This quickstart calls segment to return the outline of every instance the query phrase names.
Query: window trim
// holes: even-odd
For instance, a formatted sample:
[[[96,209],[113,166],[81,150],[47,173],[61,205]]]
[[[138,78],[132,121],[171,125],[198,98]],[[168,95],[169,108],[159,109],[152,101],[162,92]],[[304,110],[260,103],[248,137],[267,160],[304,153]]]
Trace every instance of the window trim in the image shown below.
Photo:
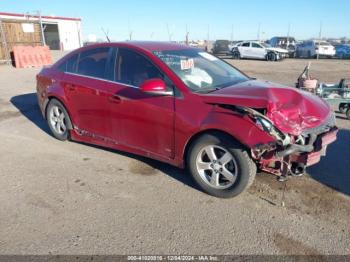
[[[121,84],[126,86],[135,88],[139,89],[139,87],[137,86],[132,85],[117,81],[116,78],[116,72],[115,68],[117,59],[118,58],[119,50],[123,50],[121,49],[127,50],[143,57],[162,74],[170,81],[170,87],[172,90],[174,95],[175,93],[175,89],[178,89],[169,76],[157,65],[152,61],[149,57],[142,53],[137,50],[127,47],[117,47],[112,47],[112,48],[117,50],[114,53],[115,57],[114,58],[114,64],[112,60],[114,72],[113,76],[114,76],[112,81],[117,82],[115,83]],[[182,91],[178,90],[179,93],[182,93],[180,92]],[[163,78],[162,80],[165,82]]]
[[[83,77],[91,79],[98,80],[110,83],[118,84],[123,85],[137,89],[139,89],[139,87],[127,84],[120,82],[115,81],[107,79],[96,77],[86,75],[78,74],[79,73],[64,72],[64,73],[69,75]]]

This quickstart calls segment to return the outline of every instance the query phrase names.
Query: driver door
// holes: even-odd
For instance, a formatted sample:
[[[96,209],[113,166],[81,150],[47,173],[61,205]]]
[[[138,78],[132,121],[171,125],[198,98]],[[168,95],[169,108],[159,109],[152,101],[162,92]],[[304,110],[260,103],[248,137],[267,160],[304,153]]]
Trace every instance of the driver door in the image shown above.
[[[254,57],[257,58],[264,59],[266,56],[266,52],[265,48],[263,48],[260,44],[253,42],[252,41],[251,46],[252,44],[251,49]]]
[[[119,143],[128,147],[157,155],[163,158],[173,158],[174,154],[174,116],[175,112],[174,103],[174,96],[160,96],[144,93],[139,88],[140,84],[149,79],[156,78],[160,78],[166,80],[164,75],[149,59],[133,50],[125,48],[118,48],[114,66],[115,70],[114,78],[115,86],[115,92],[113,95],[118,101],[110,104],[110,109],[112,116],[112,133],[117,137]]]

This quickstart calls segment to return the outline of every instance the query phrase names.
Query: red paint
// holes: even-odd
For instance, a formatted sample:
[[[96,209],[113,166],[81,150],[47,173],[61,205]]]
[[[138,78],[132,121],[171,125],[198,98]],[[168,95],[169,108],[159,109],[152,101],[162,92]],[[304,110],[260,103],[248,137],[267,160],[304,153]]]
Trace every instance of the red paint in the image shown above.
[[[81,18],[72,18],[68,17],[52,16],[41,16],[41,18],[48,19],[68,20],[75,21],[81,21]],[[22,17],[28,17],[28,15],[24,14],[14,13],[0,12],[0,16],[5,16]],[[40,17],[36,15],[29,15],[30,18],[35,18],[39,19]]]
[[[73,140],[100,145],[157,159],[183,168],[186,148],[191,140],[198,134],[218,130],[227,133],[244,145],[249,151],[259,144],[267,144],[276,142],[274,138],[259,128],[251,118],[220,106],[217,104],[239,106],[267,110],[266,116],[270,118],[276,127],[294,137],[307,128],[319,126],[331,113],[329,106],[319,98],[292,88],[281,87],[275,84],[253,80],[242,83],[234,87],[229,87],[207,94],[195,94],[159,59],[151,52],[166,50],[188,49],[189,47],[175,44],[151,42],[128,42],[124,43],[107,43],[88,46],[76,50],[72,54],[88,49],[98,47],[122,47],[131,49],[145,56],[155,64],[172,82],[178,91],[176,96],[172,95],[157,95],[167,89],[164,83],[161,79],[152,79],[145,82],[138,88],[115,82],[59,72],[57,66],[67,58],[63,58],[50,68],[43,69],[38,76],[37,87],[40,107],[44,114],[46,103],[50,97],[56,97],[66,106],[75,128],[70,132]],[[256,162],[261,164],[263,169],[268,170],[270,163],[278,161],[273,152],[264,159],[255,157]],[[319,152],[312,152],[308,158],[306,153],[302,157],[290,156],[302,163],[308,164],[318,159]],[[326,144],[332,142],[335,137],[335,133],[321,140]]]

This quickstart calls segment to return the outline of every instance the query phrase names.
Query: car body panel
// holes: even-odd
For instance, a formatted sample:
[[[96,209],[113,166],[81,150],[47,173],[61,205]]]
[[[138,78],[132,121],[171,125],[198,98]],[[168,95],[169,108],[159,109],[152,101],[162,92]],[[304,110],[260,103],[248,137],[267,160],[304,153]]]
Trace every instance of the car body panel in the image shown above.
[[[322,40],[308,40],[310,41],[305,41],[297,46],[297,48],[296,52],[298,57],[314,57],[318,55],[321,56],[333,57],[336,53],[334,46]]]
[[[285,157],[277,157],[277,153],[285,150],[289,145],[281,144],[280,137],[274,133],[266,130],[257,122],[261,117],[272,123],[285,138],[292,137],[290,144],[305,131],[324,125],[332,113],[328,105],[316,96],[266,81],[250,80],[206,94],[193,93],[172,70],[153,53],[155,51],[189,49],[185,46],[166,43],[144,42],[128,42],[124,43],[111,43],[99,44],[78,49],[60,60],[54,65],[41,71],[37,77],[37,91],[39,105],[44,117],[47,103],[53,96],[64,104],[72,121],[71,136],[73,140],[99,145],[149,157],[181,167],[185,165],[186,152],[193,139],[206,132],[222,132],[239,142],[251,151],[251,156],[261,168],[277,175],[282,175],[282,167],[275,167],[276,170],[269,170],[275,161],[286,162]],[[127,48],[145,56],[170,80],[173,92],[160,96],[146,93],[135,86],[118,82],[114,80],[85,76],[68,72],[63,73],[58,70],[60,65],[70,57],[83,51],[98,47]],[[317,133],[318,137],[331,131],[328,127]],[[287,159],[300,159],[294,154],[289,154]],[[304,152],[300,161],[308,161]],[[326,142],[333,140],[334,136],[324,141]],[[263,147],[266,154],[260,154]]]
[[[266,59],[266,57],[269,52],[273,52],[277,54],[279,59],[288,54],[288,50],[282,49],[283,48],[266,47],[262,45],[257,41],[244,41],[235,46],[232,50],[233,53],[236,50],[238,50],[241,58],[264,59]]]

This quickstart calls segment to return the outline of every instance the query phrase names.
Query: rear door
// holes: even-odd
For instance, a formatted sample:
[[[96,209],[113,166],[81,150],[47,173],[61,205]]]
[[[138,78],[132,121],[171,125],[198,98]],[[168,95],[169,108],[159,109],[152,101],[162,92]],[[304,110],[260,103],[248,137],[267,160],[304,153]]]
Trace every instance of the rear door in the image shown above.
[[[115,64],[115,75],[114,73],[115,89],[113,95],[119,102],[110,104],[112,130],[113,136],[118,137],[119,143],[132,148],[165,157],[170,158],[174,157],[174,96],[159,96],[143,93],[138,87],[146,80],[154,78],[161,78],[166,82],[169,89],[173,88],[172,84],[162,72],[145,56],[131,49],[123,48],[118,48]]]
[[[110,123],[108,120],[109,116],[108,92],[109,90],[108,75],[108,64],[111,52],[111,48],[107,47],[103,47],[99,48],[93,48],[81,52],[78,56],[76,65],[71,64],[71,68],[67,68],[63,82],[65,93],[70,104],[70,107],[76,117],[74,123],[76,128],[86,133],[86,135],[104,137],[109,136],[111,132]]]
[[[241,57],[251,57],[250,48],[250,42],[244,42],[244,44],[243,42],[239,48],[238,48],[241,55]]]

